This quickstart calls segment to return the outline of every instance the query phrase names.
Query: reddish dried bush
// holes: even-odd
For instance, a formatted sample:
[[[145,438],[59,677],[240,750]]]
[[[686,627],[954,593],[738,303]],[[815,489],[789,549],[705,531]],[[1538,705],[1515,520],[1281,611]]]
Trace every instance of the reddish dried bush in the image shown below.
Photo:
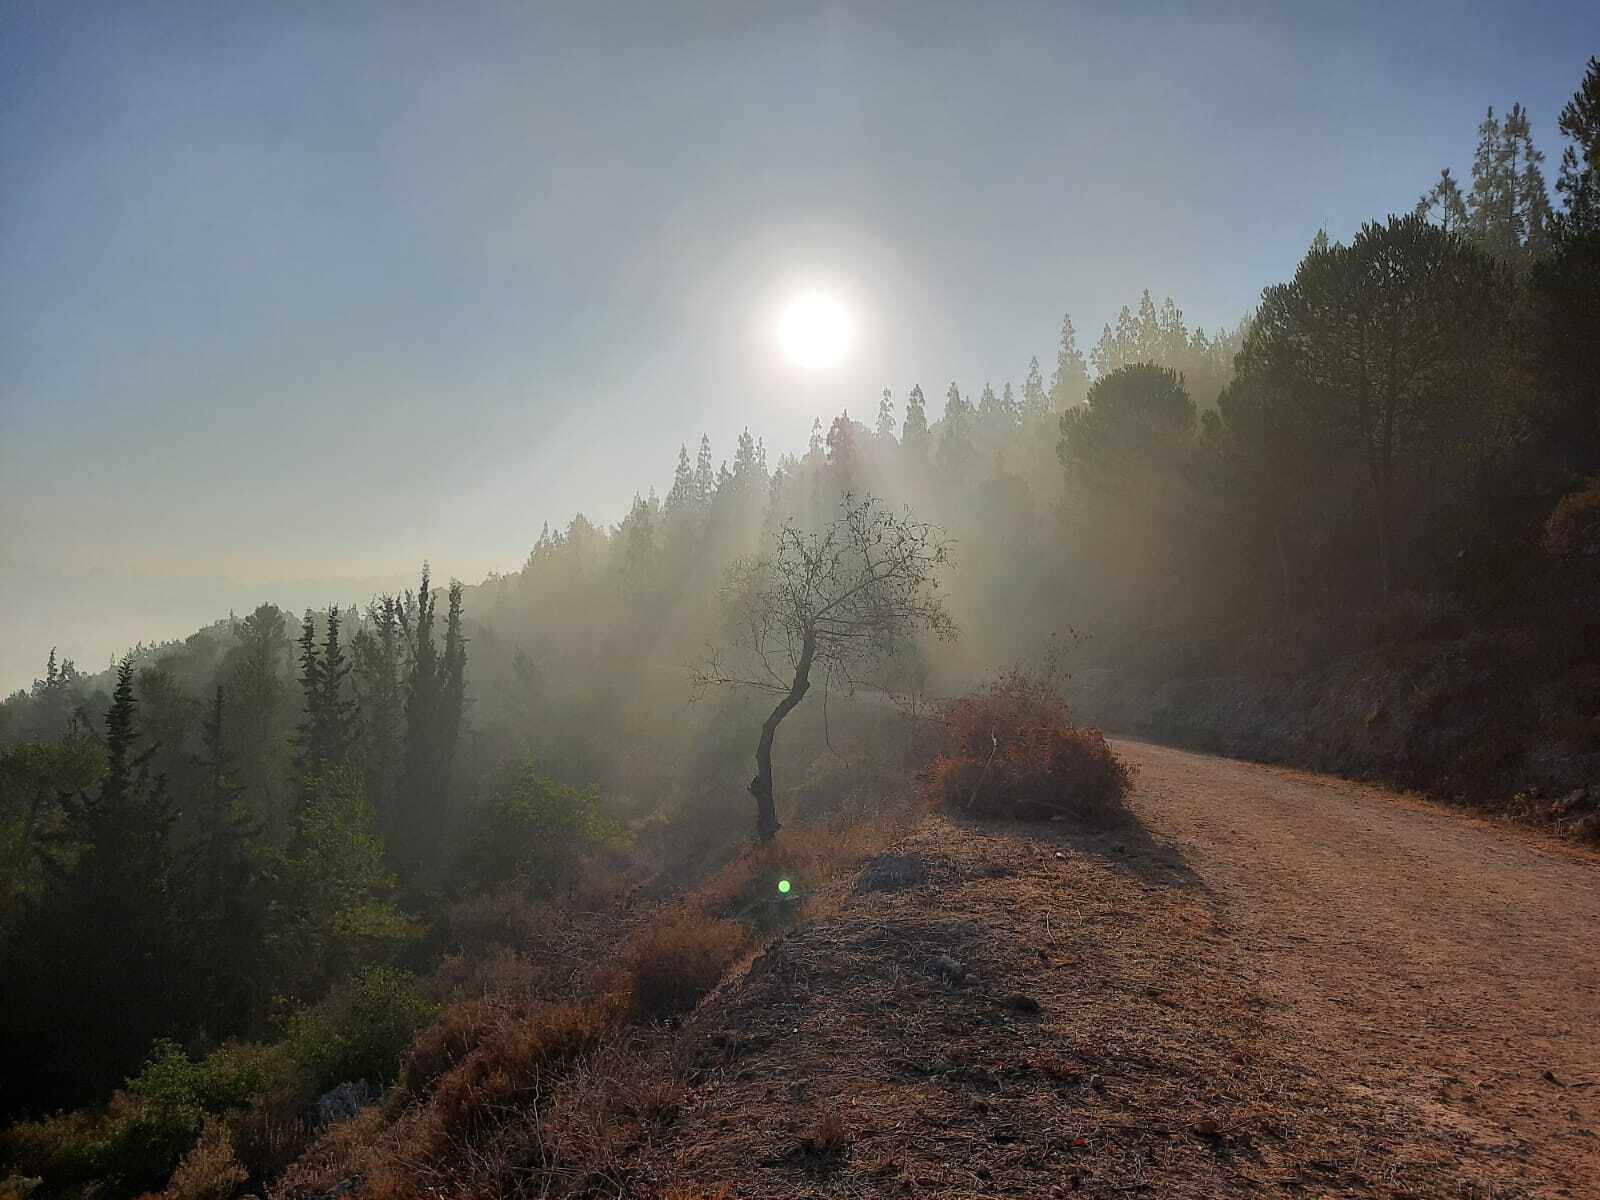
[[[723,974],[744,949],[750,937],[746,928],[738,923],[686,912],[646,927],[634,935],[621,953],[621,968],[601,990],[621,997],[637,1020],[659,1020],[689,1010],[721,980]]]
[[[501,1111],[527,1099],[547,1073],[567,1065],[596,1046],[608,1023],[606,1011],[592,1004],[543,1008],[527,1015],[523,1020],[491,1030],[474,1050],[438,1078],[430,1106],[441,1138],[448,1140],[493,1122]]]
[[[1114,825],[1128,819],[1123,800],[1132,782],[1128,768],[1116,757],[1098,728],[1072,726],[1067,705],[1051,675],[1018,669],[1001,676],[983,688],[950,702],[944,711],[945,743],[925,775],[925,794],[930,800],[981,816],[1016,819],[1044,819],[1061,816],[1092,826]]]
[[[427,1093],[436,1079],[465,1058],[484,1041],[491,1031],[503,1027],[522,1012],[501,1000],[487,996],[477,996],[454,1002],[443,1009],[434,1022],[418,1033],[402,1061],[398,1082],[407,1094],[420,1098]]]

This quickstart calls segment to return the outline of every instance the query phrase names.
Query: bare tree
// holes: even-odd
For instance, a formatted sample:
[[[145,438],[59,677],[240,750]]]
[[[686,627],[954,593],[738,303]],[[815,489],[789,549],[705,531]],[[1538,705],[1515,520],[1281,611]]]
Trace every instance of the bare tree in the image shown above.
[[[753,687],[780,697],[762,728],[756,751],[757,773],[748,787],[757,803],[757,833],[764,842],[779,830],[774,804],[772,746],[779,724],[804,698],[815,675],[849,690],[870,677],[918,632],[927,631],[946,641],[957,633],[938,593],[938,571],[950,563],[950,543],[939,528],[887,510],[877,499],[844,494],[839,515],[821,532],[805,532],[790,522],[774,533],[767,554],[739,559],[728,570],[722,594],[728,629],[727,644],[694,672],[697,686],[724,685]]]

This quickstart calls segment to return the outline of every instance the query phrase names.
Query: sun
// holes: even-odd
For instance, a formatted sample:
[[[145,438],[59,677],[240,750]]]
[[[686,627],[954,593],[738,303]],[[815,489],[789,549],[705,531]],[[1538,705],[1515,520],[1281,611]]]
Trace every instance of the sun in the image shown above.
[[[778,321],[778,340],[786,359],[798,366],[814,371],[837,365],[849,351],[853,338],[854,330],[849,312],[836,298],[819,291],[808,291],[795,295],[784,307]]]

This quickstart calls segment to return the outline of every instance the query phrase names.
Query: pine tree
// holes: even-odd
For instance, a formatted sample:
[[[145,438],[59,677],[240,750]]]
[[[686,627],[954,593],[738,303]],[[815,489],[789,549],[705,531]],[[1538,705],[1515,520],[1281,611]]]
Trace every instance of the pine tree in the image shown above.
[[[354,736],[355,702],[345,695],[350,669],[340,643],[340,609],[336,604],[327,611],[324,641],[319,651],[315,638],[315,617],[309,608],[305,613],[299,642],[302,686],[305,712],[297,738],[298,745],[297,770],[302,783],[344,758],[350,751]]]
[[[703,434],[699,447],[693,481],[693,493],[695,501],[701,507],[708,505],[715,490],[715,478],[713,464],[712,448],[708,434]]]
[[[741,480],[752,480],[765,475],[764,452],[759,452],[757,444],[746,427],[737,440],[733,471],[735,478]]]
[[[695,495],[694,475],[687,452],[686,445],[681,446],[673,484],[669,491],[664,504],[665,511],[672,513],[683,511],[692,507]]]
[[[1514,196],[1514,213],[1519,241],[1518,265],[1525,265],[1548,248],[1551,210],[1548,193],[1541,166],[1546,156],[1533,145],[1530,119],[1521,104],[1514,104],[1504,123],[1506,168],[1511,180]]]
[[[264,603],[238,623],[235,632],[239,643],[226,660],[222,674],[229,698],[230,718],[226,734],[248,808],[280,838],[287,833],[290,806],[284,802],[289,764],[287,693],[282,660],[289,645],[282,610]]]
[[[894,440],[895,415],[892,399],[892,394],[889,388],[885,388],[882,393],[879,405],[876,424],[876,434],[879,440],[888,442]]]
[[[924,395],[919,385],[914,385],[908,395],[902,430],[901,444],[904,451],[918,462],[925,461],[929,434],[926,416]]]
[[[1458,183],[1452,176],[1449,167],[1444,167],[1436,184],[1420,197],[1414,209],[1415,214],[1438,225],[1447,232],[1465,232],[1469,223],[1466,201]],[[1319,231],[1323,239],[1324,249],[1326,245],[1326,231]]]
[[[1521,105],[1516,103],[1503,121],[1497,119],[1491,106],[1479,130],[1479,140],[1473,162],[1473,186],[1467,200],[1469,233],[1481,247],[1516,267],[1525,267],[1547,247],[1550,210],[1548,195],[1540,167],[1544,155],[1533,146],[1530,120]]]
[[[1049,401],[1051,408],[1058,413],[1082,404],[1088,392],[1088,374],[1083,355],[1077,346],[1075,330],[1069,315],[1064,315],[1055,371],[1051,382]],[[1128,310],[1123,308],[1123,317],[1129,317]],[[1097,370],[1107,370],[1097,363]]]
[[[1050,401],[1045,391],[1039,362],[1036,356],[1031,358],[1022,393],[1022,407],[1024,415],[1029,419],[1046,416],[1050,411]]]
[[[1573,143],[1563,151],[1556,188],[1563,198],[1564,210],[1558,221],[1561,236],[1600,232],[1600,58],[1591,57],[1579,89],[1561,111],[1558,122],[1561,133]]]
[[[990,419],[996,418],[999,410],[999,400],[991,384],[986,380],[977,407],[977,413],[982,417]]]
[[[314,772],[319,764],[317,750],[318,708],[322,692],[320,681],[321,671],[313,611],[308,607],[304,613],[300,636],[297,641],[299,648],[300,683],[303,700],[303,714],[297,733],[296,771],[302,780]]]
[[[329,607],[326,619],[326,629],[321,660],[319,710],[323,726],[321,737],[325,762],[339,761],[348,753],[353,743],[356,717],[354,701],[347,694],[351,666],[346,660],[340,641],[341,616],[339,605]]]
[[[463,628],[463,587],[459,580],[452,579],[448,587],[446,628],[442,664],[442,701],[439,727],[436,734],[437,751],[442,782],[448,783],[465,714],[465,677],[467,642]]]
[[[619,529],[621,550],[616,560],[621,595],[642,618],[650,612],[648,602],[656,591],[656,505],[635,495],[632,508]],[[738,479],[741,459],[735,459],[735,474]],[[748,436],[740,438],[741,453]]]
[[[368,604],[366,627],[358,632],[352,643],[353,664],[352,675],[356,700],[359,734],[366,770],[368,794],[386,831],[393,816],[394,790],[400,775],[403,758],[404,705],[402,691],[402,641],[400,623],[400,601],[392,595],[383,595]]]
[[[962,397],[956,384],[953,380],[947,390],[946,406],[942,417],[939,447],[939,466],[951,479],[960,481],[968,475],[975,458],[975,451],[971,441],[973,410],[971,404]]]
[[[1008,430],[1017,428],[1021,424],[1022,408],[1011,383],[1008,379],[1003,386],[999,407],[1003,426]]]
[[[424,562],[416,599],[406,607],[414,609],[414,625],[410,632],[411,668],[407,681],[405,709],[406,721],[406,753],[402,786],[404,810],[393,849],[402,874],[416,874],[433,861],[443,824],[441,798],[432,794],[433,774],[432,769],[433,735],[438,719],[441,699],[440,677],[433,631],[436,600],[432,590],[429,565]],[[687,464],[686,451],[680,461]]]

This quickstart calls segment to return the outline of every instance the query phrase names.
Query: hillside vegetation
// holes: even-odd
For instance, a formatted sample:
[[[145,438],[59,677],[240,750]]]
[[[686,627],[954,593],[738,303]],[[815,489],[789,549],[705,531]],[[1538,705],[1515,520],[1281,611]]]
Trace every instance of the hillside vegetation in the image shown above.
[[[1600,61],[1593,61],[1561,123],[1569,144],[1551,204],[1521,108],[1484,122],[1467,194],[1447,175],[1407,214],[1366,223],[1347,243],[1321,234],[1238,328],[1205,333],[1147,291],[1084,353],[1067,317],[1049,380],[1035,358],[1017,386],[950,382],[936,414],[920,386],[815,424],[804,454],[772,453],[747,429],[720,463],[708,436],[681,449],[664,495],[646,484],[618,523],[545,526],[519,570],[440,588],[424,564],[416,590],[294,616],[267,602],[171,643],[139,646],[99,675],[50,654],[42,679],[0,704],[0,1173],[7,1196],[221,1200],[247,1189],[281,1196],[606,1193],[615,1154],[645,1155],[684,1096],[671,1042],[658,1039],[780,929],[844,903],[857,873],[933,806],[970,818],[1060,818],[1075,830],[1125,823],[1126,769],[1091,720],[1107,728],[1387,780],[1594,839],[1600,817]],[[800,1153],[826,1157],[850,1134],[821,1114]],[[1094,1065],[1016,1067],[1045,1090]]]

